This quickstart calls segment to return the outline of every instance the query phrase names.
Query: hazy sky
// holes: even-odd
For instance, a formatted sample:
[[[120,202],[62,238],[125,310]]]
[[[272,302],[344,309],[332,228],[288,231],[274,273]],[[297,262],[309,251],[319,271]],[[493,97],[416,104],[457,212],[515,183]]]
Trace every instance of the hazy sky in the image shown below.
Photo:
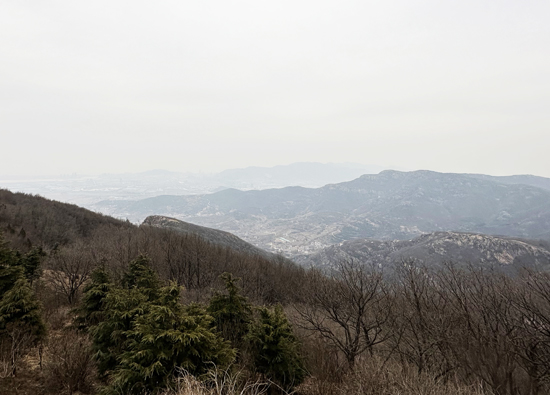
[[[254,165],[269,166],[300,161],[353,162],[442,171],[487,173],[496,175],[526,173],[550,177],[550,2],[546,0],[362,1],[285,0],[217,1],[90,1],[0,0],[0,175],[123,172],[163,168],[176,171],[211,171]]]

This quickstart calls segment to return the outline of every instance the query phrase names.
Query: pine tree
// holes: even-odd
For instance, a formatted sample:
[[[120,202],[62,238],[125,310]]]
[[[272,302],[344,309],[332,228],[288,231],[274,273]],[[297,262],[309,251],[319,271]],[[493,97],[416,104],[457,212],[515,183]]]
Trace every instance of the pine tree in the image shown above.
[[[11,350],[12,360],[12,375],[16,376],[16,371],[17,363],[20,357],[28,348],[32,347],[45,338],[46,332],[46,328],[41,316],[40,305],[26,279],[21,274],[11,288],[0,296],[0,340],[6,340]]]
[[[3,294],[0,300],[0,332],[10,326],[18,326],[25,328],[25,332],[31,336],[34,342],[44,338],[46,331],[45,325],[40,314],[40,305],[33,292],[28,282],[25,278],[19,278],[15,283],[11,289]]]
[[[25,261],[18,252],[10,249],[0,233],[0,345],[8,347],[11,355],[11,363],[12,375],[15,375],[18,360],[25,351],[45,338],[46,328],[41,316],[40,306],[25,276]]]
[[[93,342],[93,348],[98,365],[98,371],[101,377],[105,378],[118,366],[118,359],[127,347],[128,337],[128,332],[131,330],[136,318],[143,314],[145,308],[148,302],[147,296],[141,293],[139,289],[130,289],[112,288],[107,294],[104,301],[104,320],[89,329]]]
[[[41,247],[37,247],[28,252],[25,256],[21,258],[20,263],[23,267],[25,276],[30,283],[31,284],[41,276],[41,271],[40,267],[42,259],[47,255]]]
[[[241,290],[236,283],[238,281],[229,273],[223,273],[220,278],[225,281],[226,294],[221,293],[217,293],[212,297],[208,306],[207,311],[214,319],[214,323],[216,327],[221,333],[224,339],[229,340],[235,348],[242,348],[243,342],[243,338],[246,334],[252,317],[252,305],[248,303],[247,298],[241,295]]]
[[[0,267],[6,265],[10,264],[14,258],[15,254],[15,251],[14,251],[8,247],[8,242],[4,240],[3,234],[0,231]]]
[[[91,274],[91,282],[86,285],[83,291],[82,303],[75,311],[77,315],[75,319],[75,323],[78,329],[84,330],[97,325],[104,320],[105,299],[112,286],[110,277],[108,272],[106,271],[105,266],[101,265],[96,268]]]
[[[103,318],[97,325],[90,328],[90,333],[93,339],[93,347],[98,365],[98,373],[105,379],[118,365],[118,359],[127,347],[128,335],[137,317],[143,314],[147,303],[154,301],[158,298],[160,289],[160,282],[157,275],[150,267],[150,260],[142,255],[130,263],[128,270],[123,277],[122,284],[123,288],[113,288],[102,294],[107,284],[99,285],[91,291],[97,293],[95,297],[101,299],[95,301],[103,306],[81,306],[85,313],[93,313],[94,309],[99,309],[95,318],[99,320]],[[102,282],[106,281],[104,273],[96,273],[96,280]],[[93,296],[89,292],[88,302],[92,302]]]
[[[198,377],[214,366],[223,368],[229,365],[234,358],[234,350],[214,332],[210,328],[212,319],[202,308],[195,306],[186,309],[179,302],[179,287],[173,284],[160,290],[160,303],[146,303],[143,314],[136,317],[132,329],[126,332],[127,340],[124,352],[120,355],[119,362],[111,377],[111,383],[105,392],[109,394],[121,391],[125,393],[152,393],[165,388],[173,383],[178,367]]]
[[[135,288],[139,288],[141,293],[146,294],[149,300],[153,300],[158,297],[158,293],[160,286],[160,281],[157,274],[150,266],[150,259],[143,254],[130,263],[128,272],[124,275],[122,283],[124,288],[130,289]]]
[[[39,278],[41,274],[40,266],[42,258],[47,254],[39,247],[33,249],[23,256],[18,252],[8,247],[7,242],[5,242],[0,233],[0,295],[8,290],[15,283],[15,279],[19,277],[22,273],[30,283]]]
[[[8,243],[3,238],[2,234],[0,232],[0,298],[2,298],[3,294],[11,289],[15,283],[17,279],[23,276],[23,269],[18,264],[21,256],[15,251],[8,247]]]
[[[179,367],[193,374],[201,375],[214,364],[221,367],[227,366],[234,358],[234,351],[227,342],[211,329],[213,318],[202,308],[198,306],[185,307],[179,303],[181,289],[175,283],[162,288],[155,272],[150,268],[148,258],[140,257],[131,263],[128,272],[124,275],[122,287],[101,288],[107,281],[101,272],[96,273],[95,278],[83,300],[89,304],[80,308],[83,313],[100,311],[100,322],[90,327],[99,373],[105,378],[109,378],[109,385],[103,389],[103,394],[117,394],[121,392],[127,394],[153,393],[168,386],[172,381]]]
[[[259,319],[251,325],[249,334],[245,337],[250,343],[256,371],[263,374],[270,379],[277,383],[286,390],[290,389],[294,386],[300,384],[303,380],[305,376],[305,368],[300,354],[298,342],[293,333],[292,328],[279,304],[272,310],[265,307],[259,308]]]

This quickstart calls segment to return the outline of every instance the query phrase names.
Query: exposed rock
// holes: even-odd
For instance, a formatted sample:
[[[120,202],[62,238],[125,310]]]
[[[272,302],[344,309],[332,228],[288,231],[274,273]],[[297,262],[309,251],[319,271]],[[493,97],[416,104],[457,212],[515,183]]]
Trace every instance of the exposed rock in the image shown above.
[[[436,232],[421,236],[409,241],[383,241],[364,239],[349,241],[326,248],[317,253],[307,256],[297,257],[296,261],[307,266],[332,266],[340,260],[355,260],[366,264],[384,267],[389,267],[411,258],[428,266],[437,266],[450,261],[460,264],[469,264],[487,266],[505,266],[517,268],[523,266],[539,268],[545,270],[550,269],[550,252],[547,245],[533,241],[491,236],[478,234],[454,232]]]

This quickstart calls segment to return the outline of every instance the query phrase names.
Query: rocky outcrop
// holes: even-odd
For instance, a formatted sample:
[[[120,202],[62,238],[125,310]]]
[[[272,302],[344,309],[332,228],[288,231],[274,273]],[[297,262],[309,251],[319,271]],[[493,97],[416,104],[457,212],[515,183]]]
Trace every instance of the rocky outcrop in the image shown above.
[[[428,266],[439,266],[446,262],[487,266],[510,267],[533,267],[545,270],[550,269],[550,253],[548,249],[549,243],[545,244],[533,241],[491,236],[479,234],[454,232],[437,232],[423,235],[410,241],[383,241],[362,239],[345,242],[329,247],[309,256],[296,257],[298,262],[307,266],[332,266],[340,260],[355,260],[366,264],[387,267],[391,267],[405,260],[412,259]]]

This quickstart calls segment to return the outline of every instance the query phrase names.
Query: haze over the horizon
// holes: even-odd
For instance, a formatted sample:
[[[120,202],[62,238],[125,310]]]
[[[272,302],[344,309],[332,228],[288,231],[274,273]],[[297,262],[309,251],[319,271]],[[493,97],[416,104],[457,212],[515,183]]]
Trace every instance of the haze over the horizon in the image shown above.
[[[212,172],[248,166],[271,166],[296,162],[352,162],[400,168],[499,175],[528,174],[550,177],[550,2],[540,1],[378,1],[182,1],[112,1],[78,2],[61,0],[46,2],[3,2],[0,6],[0,126],[2,142],[0,174],[21,175],[81,173],[88,174],[135,172],[156,169],[186,172]]]

